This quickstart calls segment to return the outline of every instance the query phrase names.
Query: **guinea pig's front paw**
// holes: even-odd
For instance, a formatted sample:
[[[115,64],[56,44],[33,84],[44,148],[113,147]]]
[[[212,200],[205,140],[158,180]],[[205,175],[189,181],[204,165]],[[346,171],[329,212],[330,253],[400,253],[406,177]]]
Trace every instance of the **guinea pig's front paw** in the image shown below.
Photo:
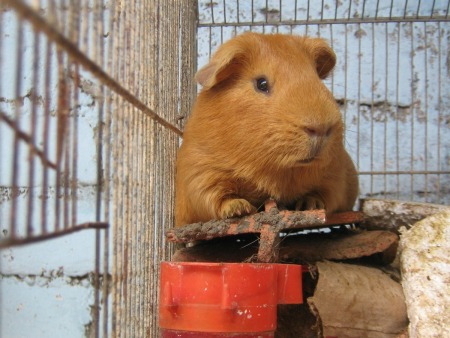
[[[220,210],[220,216],[222,219],[241,216],[250,214],[256,212],[256,208],[245,199],[228,199],[223,201]]]
[[[308,210],[321,209],[325,209],[325,204],[323,200],[319,197],[315,195],[306,195],[297,201],[295,210]]]

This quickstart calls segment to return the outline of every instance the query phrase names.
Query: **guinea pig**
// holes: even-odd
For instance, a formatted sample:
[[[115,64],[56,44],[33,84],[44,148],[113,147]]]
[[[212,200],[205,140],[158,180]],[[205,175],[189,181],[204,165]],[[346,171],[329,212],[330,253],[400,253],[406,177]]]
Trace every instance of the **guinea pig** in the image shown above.
[[[322,82],[335,66],[336,58],[333,51],[323,39],[278,34],[268,35],[253,33],[244,33],[223,44],[212,57],[209,63],[197,72],[196,79],[203,87],[197,98],[191,115],[185,126],[183,141],[178,153],[176,168],[176,183],[175,222],[177,226],[214,219],[222,219],[254,213],[267,199],[272,198],[282,205],[300,210],[315,209],[326,209],[327,213],[352,210],[358,193],[357,173],[349,155],[344,148],[344,127],[341,114],[334,97]]]

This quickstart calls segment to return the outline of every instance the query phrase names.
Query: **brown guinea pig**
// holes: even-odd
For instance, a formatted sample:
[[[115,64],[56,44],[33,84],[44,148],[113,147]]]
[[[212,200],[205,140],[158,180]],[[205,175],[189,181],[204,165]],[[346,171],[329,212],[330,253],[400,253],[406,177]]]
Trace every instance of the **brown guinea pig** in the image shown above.
[[[183,142],[178,154],[176,184],[176,226],[215,219],[221,219],[253,213],[270,197],[286,206],[294,206],[298,210],[325,208],[327,212],[352,210],[358,191],[357,173],[350,157],[344,148],[343,139],[344,128],[341,115],[334,98],[322,81],[334,67],[336,59],[333,51],[324,40],[320,39],[277,34],[269,35],[246,33],[232,39],[220,46],[207,65],[198,71],[195,78],[203,87],[195,103],[192,114],[185,128]]]

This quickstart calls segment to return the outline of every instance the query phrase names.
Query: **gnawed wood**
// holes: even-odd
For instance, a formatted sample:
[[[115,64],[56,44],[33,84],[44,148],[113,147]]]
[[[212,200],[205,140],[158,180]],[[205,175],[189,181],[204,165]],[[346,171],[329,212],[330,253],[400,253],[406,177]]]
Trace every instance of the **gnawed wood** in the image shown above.
[[[298,263],[314,262],[322,260],[353,260],[367,257],[374,256],[372,260],[382,264],[389,264],[395,259],[398,243],[398,235],[394,233],[386,231],[360,231],[351,233],[311,234],[312,235],[287,237],[282,243],[280,250],[280,261],[297,259]]]
[[[413,224],[423,219],[440,211],[446,210],[450,210],[448,206],[433,204],[380,199],[361,199],[361,210],[365,216],[361,226],[368,229],[380,229],[397,231],[402,226],[409,228]]]
[[[214,238],[251,233],[260,233],[268,224],[272,232],[279,232],[283,230],[322,227],[324,226],[326,219],[324,210],[298,211],[279,210],[273,207],[270,211],[258,213],[240,218],[233,218],[221,220],[212,220],[207,222],[191,224],[176,228],[170,229],[166,234],[168,241],[180,243],[187,243],[200,240],[208,240]]]
[[[288,210],[278,210],[275,200],[268,200],[265,204],[265,211],[240,218],[227,219],[223,220],[212,220],[208,222],[191,224],[169,230],[166,234],[168,241],[179,243],[189,243],[234,235],[251,234],[259,234],[259,247],[257,255],[257,261],[262,262],[274,262],[278,261],[278,251],[280,240],[279,233],[297,229],[307,229],[342,224],[352,224],[361,222],[364,215],[360,212],[352,212],[338,213],[331,215],[327,220],[325,210],[292,211]]]
[[[391,232],[380,231],[344,232],[340,231],[336,233],[299,235],[283,237],[279,243],[279,261],[304,264],[324,260],[364,260],[371,263],[377,263],[388,264],[394,259],[398,242],[398,235]],[[200,243],[195,246],[177,250],[171,260],[178,261],[233,262],[256,261],[259,247],[259,237],[252,235],[220,238]]]
[[[391,279],[378,269],[361,266],[328,262],[318,262],[317,266],[318,282],[313,297],[308,298],[308,304],[320,323],[323,337],[344,337],[348,338],[365,337],[376,338],[397,337],[403,332],[408,323],[404,296],[401,285]]]

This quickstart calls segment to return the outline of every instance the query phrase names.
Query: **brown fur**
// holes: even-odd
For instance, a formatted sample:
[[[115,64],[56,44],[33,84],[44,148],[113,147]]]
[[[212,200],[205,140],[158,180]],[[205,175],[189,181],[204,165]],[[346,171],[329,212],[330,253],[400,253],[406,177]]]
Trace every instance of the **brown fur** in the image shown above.
[[[176,226],[185,224],[252,213],[270,197],[286,205],[296,205],[297,209],[326,208],[327,212],[351,210],[357,197],[358,183],[355,168],[343,145],[344,128],[341,115],[333,96],[321,80],[326,77],[335,65],[335,54],[323,40],[277,34],[269,35],[246,33],[223,44],[211,59],[210,63],[198,71],[196,78],[203,87],[185,129],[183,142],[178,154],[176,185]],[[269,81],[269,94],[256,90],[255,80],[264,76]]]

